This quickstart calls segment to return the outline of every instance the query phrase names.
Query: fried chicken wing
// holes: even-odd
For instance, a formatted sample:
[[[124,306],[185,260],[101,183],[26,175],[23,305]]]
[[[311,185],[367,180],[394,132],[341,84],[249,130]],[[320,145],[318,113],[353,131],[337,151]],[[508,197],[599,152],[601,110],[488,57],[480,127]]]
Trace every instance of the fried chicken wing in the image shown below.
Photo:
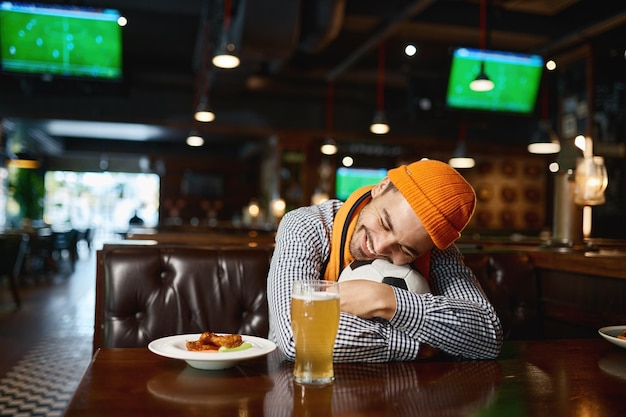
[[[243,342],[242,336],[238,334],[218,334],[210,332],[203,332],[197,340],[193,341],[186,341],[186,349],[192,351],[218,351],[220,347],[233,348],[240,346]]]
[[[238,334],[228,334],[220,335],[213,333],[209,333],[209,338],[210,342],[217,345],[221,347],[232,348],[240,346],[243,342],[242,336]]]

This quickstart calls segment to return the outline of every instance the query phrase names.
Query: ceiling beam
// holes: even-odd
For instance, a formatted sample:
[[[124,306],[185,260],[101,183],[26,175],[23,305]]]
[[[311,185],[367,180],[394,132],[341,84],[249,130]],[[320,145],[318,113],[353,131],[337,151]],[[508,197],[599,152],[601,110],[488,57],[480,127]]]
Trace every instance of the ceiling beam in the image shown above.
[[[368,39],[358,48],[344,60],[331,70],[326,77],[327,81],[335,81],[340,75],[379,43],[384,40],[396,30],[400,24],[418,14],[438,0],[419,0],[406,8],[372,36]]]
[[[540,54],[548,54],[585,41],[601,35],[626,23],[626,11],[596,23],[571,33],[569,33],[562,37],[539,48],[536,52]]]

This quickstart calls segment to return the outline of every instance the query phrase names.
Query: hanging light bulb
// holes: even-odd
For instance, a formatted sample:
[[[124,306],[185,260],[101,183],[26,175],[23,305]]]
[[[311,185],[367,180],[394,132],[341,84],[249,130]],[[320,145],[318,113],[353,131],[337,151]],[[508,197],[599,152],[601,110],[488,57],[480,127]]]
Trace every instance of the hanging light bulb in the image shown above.
[[[491,91],[494,87],[494,83],[487,75],[485,71],[485,65],[484,61],[481,61],[480,70],[475,80],[470,83],[470,89],[477,92],[484,92]],[[480,46],[483,51],[486,49],[486,39],[487,31],[486,24],[487,0],[481,0],[480,5]]]
[[[232,69],[238,67],[240,63],[240,60],[235,53],[236,49],[234,44],[228,39],[228,35],[224,34],[223,37],[224,39],[220,45],[216,50],[216,52],[212,60],[213,64],[217,67],[225,69]]]
[[[390,129],[384,109],[384,76],[385,54],[385,45],[382,41],[378,46],[378,61],[377,84],[377,109],[374,115],[370,129],[372,133],[380,135],[388,133]]]
[[[531,138],[527,148],[530,153],[537,154],[554,154],[560,152],[561,146],[558,138],[549,125],[549,121],[544,120],[539,123],[538,129]]]
[[[219,45],[216,49],[212,62],[217,68],[230,69],[238,67],[240,63],[240,61],[236,54],[236,47],[231,35],[231,0],[225,0],[224,5],[224,25]]]
[[[537,154],[554,154],[560,152],[561,148],[559,139],[551,127],[549,118],[548,97],[548,90],[546,86],[544,86],[542,94],[542,118],[537,129],[531,138],[527,149],[530,153]]]
[[[209,90],[213,80],[213,67],[212,69],[208,58],[212,55],[209,42],[205,42],[202,57],[202,67],[198,78],[200,82],[199,91],[199,100],[194,115],[195,120],[202,123],[208,123],[215,120],[215,115],[209,103]],[[205,23],[203,29],[206,33],[209,24]]]
[[[331,81],[327,85],[327,95],[326,118],[326,129],[327,135],[322,144],[319,150],[325,155],[335,155],[338,151],[338,147],[336,141],[332,138],[333,126],[333,117],[334,95],[334,85]]]
[[[198,132],[192,130],[186,140],[187,145],[191,147],[199,147],[203,145],[204,143],[204,139],[200,136]]]
[[[467,156],[466,152],[466,148],[465,144],[460,142],[457,146],[453,155],[449,161],[449,165],[457,169],[464,169],[473,168],[475,165],[475,160],[471,157]]]
[[[328,137],[327,137],[322,144],[320,148],[320,151],[325,155],[334,155],[338,152],[338,148],[336,143],[332,138]]]
[[[485,62],[481,62],[479,74],[477,76],[470,84],[470,89],[477,92],[482,92],[491,91],[494,87],[494,83],[489,78],[485,72]]]
[[[459,169],[466,169],[471,168],[475,166],[475,161],[472,157],[467,155],[466,146],[466,128],[464,124],[459,124],[459,137],[457,145],[453,154],[448,163],[454,168]]]
[[[208,102],[208,98],[205,96],[203,96],[200,101],[194,114],[194,119],[197,121],[206,123],[211,122],[215,120],[215,114],[211,109]]]
[[[371,125],[370,126],[370,131],[375,134],[387,134],[390,130],[384,110],[378,110],[375,114]]]

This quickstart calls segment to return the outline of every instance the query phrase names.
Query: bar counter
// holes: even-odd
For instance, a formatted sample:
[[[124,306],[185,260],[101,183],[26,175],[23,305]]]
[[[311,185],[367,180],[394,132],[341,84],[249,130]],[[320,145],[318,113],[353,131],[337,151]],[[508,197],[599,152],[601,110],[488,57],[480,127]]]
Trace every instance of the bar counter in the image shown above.
[[[624,415],[626,384],[626,350],[609,343],[599,337],[591,339],[573,339],[542,341],[506,341],[499,359],[483,361],[436,361],[377,364],[336,364],[336,382],[321,388],[305,387],[292,383],[292,363],[283,361],[277,350],[268,356],[243,362],[231,369],[219,371],[201,371],[188,366],[182,361],[160,357],[145,349],[102,349],[96,353],[66,413],[66,417],[87,416],[210,416],[485,416],[609,417]]]
[[[517,251],[527,253],[530,257],[533,264],[536,268],[553,270],[597,276],[626,279],[626,241],[610,239],[589,239],[574,249],[566,247],[551,247],[546,241],[535,238],[520,238],[516,239],[494,238],[473,239],[461,238],[457,243],[463,252],[498,251]]]
[[[543,269],[557,270],[565,272],[575,273],[613,278],[626,279],[626,251],[605,249],[594,251],[585,251],[562,252],[551,250],[539,250],[527,250],[533,264],[536,268]]]

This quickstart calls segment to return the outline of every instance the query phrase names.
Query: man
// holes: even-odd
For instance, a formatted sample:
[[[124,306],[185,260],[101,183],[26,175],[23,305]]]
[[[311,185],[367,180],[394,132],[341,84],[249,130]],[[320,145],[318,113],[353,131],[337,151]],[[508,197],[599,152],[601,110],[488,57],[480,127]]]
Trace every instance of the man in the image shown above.
[[[471,270],[463,264],[461,255],[454,243],[473,215],[476,199],[474,190],[458,172],[442,161],[422,160],[389,170],[388,175],[375,186],[357,190],[343,203],[338,200],[329,200],[319,205],[296,209],[286,214],[278,228],[275,248],[268,276],[268,297],[270,316],[270,337],[288,359],[295,359],[295,349],[290,320],[290,292],[294,280],[313,279],[337,280],[341,270],[353,260],[385,259],[395,264],[412,263],[429,282],[432,293],[417,294],[378,282],[355,280],[340,283],[341,317],[334,353],[334,362],[378,362],[411,360],[430,356],[437,351],[461,358],[480,359],[496,358],[502,344],[502,328],[494,309],[485,296]]]

